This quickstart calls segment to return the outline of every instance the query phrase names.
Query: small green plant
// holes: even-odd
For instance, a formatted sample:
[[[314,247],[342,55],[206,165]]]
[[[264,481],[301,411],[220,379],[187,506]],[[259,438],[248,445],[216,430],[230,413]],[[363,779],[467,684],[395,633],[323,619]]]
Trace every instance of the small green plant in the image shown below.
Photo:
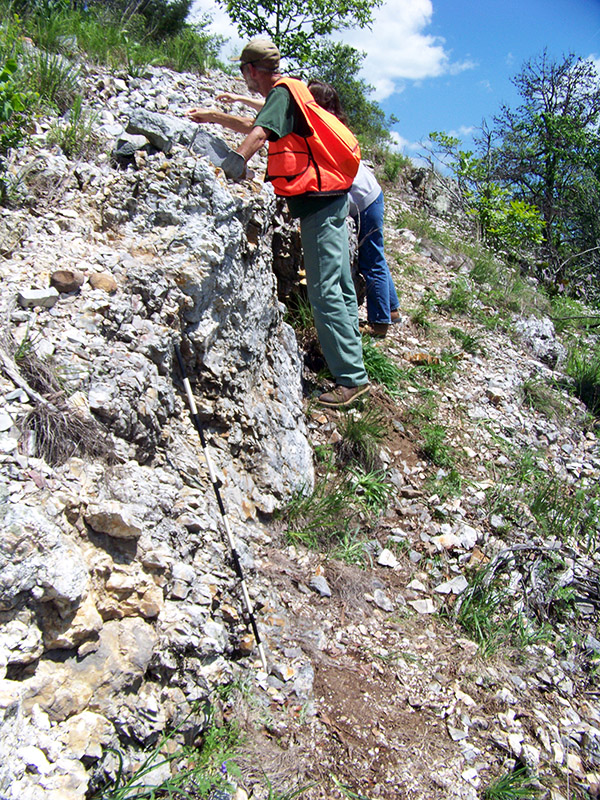
[[[564,403],[557,394],[541,379],[529,378],[522,382],[521,389],[524,402],[528,408],[537,410],[549,418],[564,419],[566,412],[566,408]]]
[[[437,417],[438,411],[438,402],[435,393],[429,390],[425,390],[422,394],[419,402],[409,408],[405,411],[405,415],[408,422],[418,426],[425,422],[430,423]]]
[[[396,183],[401,171],[406,165],[408,163],[408,159],[401,154],[396,152],[387,152],[385,158],[382,168],[382,175],[385,180],[391,183]]]
[[[461,330],[461,329],[453,327],[449,329],[450,335],[457,341],[458,341],[464,351],[470,354],[476,354],[483,351],[481,346],[479,337]]]
[[[423,438],[423,443],[421,449],[425,457],[435,465],[441,467],[452,467],[454,464],[454,460],[450,446],[446,442],[446,432],[442,425],[433,424],[435,425],[426,426],[421,429],[421,434]]]
[[[35,356],[34,350],[37,337],[32,336],[28,324],[27,326],[25,334],[16,348],[13,357],[15,362],[18,364],[28,357],[34,358]]]
[[[507,596],[507,589],[501,583],[498,577],[489,573],[488,568],[483,568],[476,573],[469,587],[461,596],[455,615],[456,620],[467,633],[479,646],[480,653],[484,656],[492,655],[497,649],[502,641],[501,626],[497,619],[497,615]]]
[[[330,471],[317,480],[312,494],[305,491],[297,491],[288,505],[278,514],[286,524],[286,538],[292,543],[299,542],[310,548],[335,548],[341,542],[351,543],[358,530],[367,526],[386,507],[391,491],[391,485],[386,481],[384,472],[366,471],[357,466],[341,472]]]
[[[64,113],[71,105],[76,94],[79,78],[79,71],[77,67],[60,54],[43,51],[34,51],[24,56],[24,66],[30,87],[44,100]]]
[[[403,274],[407,277],[417,278],[421,278],[423,274],[423,270],[421,266],[413,261],[410,260],[403,254],[396,253],[394,257],[398,265],[402,270]]]
[[[61,51],[64,40],[68,35],[70,27],[69,20],[69,13],[65,3],[62,9],[58,3],[51,10],[41,4],[30,20],[29,27],[32,37],[39,49],[46,51],[56,53]]]
[[[563,333],[568,330],[588,330],[592,327],[597,327],[599,316],[597,312],[593,313],[580,302],[565,294],[560,294],[556,293],[551,299],[552,313],[552,319],[557,333]]]
[[[108,748],[106,753],[112,753],[117,759],[119,766],[115,778],[93,795],[93,800],[157,800],[164,797],[186,800],[193,797],[204,796],[213,788],[231,789],[232,785],[227,780],[228,776],[239,776],[239,771],[231,758],[240,744],[240,733],[237,725],[226,725],[219,728],[212,721],[200,749],[184,746],[169,753],[169,745],[177,733],[177,729],[163,735],[154,749],[147,754],[140,767],[130,776],[125,773],[123,756],[119,750]],[[170,771],[172,776],[158,784],[154,778],[158,770],[163,773],[166,766]]]
[[[333,782],[335,786],[342,795],[342,796],[350,799],[351,800],[369,800],[369,798],[359,793],[352,791],[348,785],[341,782],[336,776],[331,773],[330,775]]]
[[[77,95],[74,100],[73,105],[68,115],[66,122],[62,120],[57,121],[51,126],[48,136],[49,143],[55,143],[59,145],[66,156],[71,157],[78,155],[89,154],[97,144],[97,140],[94,134],[94,129],[97,119],[97,115],[87,110],[83,105],[81,96]]]
[[[333,446],[329,444],[322,445],[315,445],[314,450],[315,458],[319,463],[323,463],[329,467],[333,466],[335,459],[335,452]]]
[[[452,466],[449,471],[440,476],[430,480],[427,483],[428,490],[438,495],[442,501],[452,497],[456,497],[461,495],[463,487],[463,479],[457,469]]]
[[[384,386],[391,395],[398,393],[401,380],[406,376],[406,373],[399,369],[389,357],[373,343],[371,337],[363,335],[362,339],[364,363],[369,379]]]
[[[523,650],[528,647],[539,643],[552,641],[554,637],[554,633],[551,626],[545,622],[540,625],[534,625],[522,612],[518,612],[515,616],[507,618],[502,624],[503,638],[513,643],[519,650]]]
[[[131,37],[126,29],[122,31],[122,45],[125,56],[127,71],[130,76],[135,78],[143,76],[151,64],[156,64],[158,60],[155,55],[152,47],[143,42]]]
[[[477,283],[481,285],[486,284],[493,286],[497,285],[499,280],[499,265],[496,259],[490,251],[480,248],[474,254],[473,265],[469,273],[470,278]]]
[[[571,378],[573,382],[573,393],[586,405],[590,412],[600,417],[600,349],[593,350],[577,343],[570,351],[566,366],[566,372]]]
[[[349,532],[352,519],[350,488],[346,481],[329,474],[317,481],[312,494],[300,490],[295,493],[282,515],[287,524],[286,536],[291,543],[300,542],[309,547],[315,548],[336,540],[342,540]]]
[[[299,797],[316,784],[308,784],[302,787],[297,787],[293,789],[285,791],[280,791],[276,790],[272,787],[271,783],[267,781],[268,791],[268,795],[267,800],[293,800],[298,797]]]
[[[363,411],[352,409],[341,417],[338,428],[343,440],[338,445],[338,452],[343,463],[354,461],[369,470],[374,468],[379,462],[378,450],[386,432],[386,427],[381,414],[376,408],[370,407]]]
[[[363,507],[369,511],[378,513],[384,510],[387,506],[392,490],[391,484],[387,482],[384,470],[372,471],[366,471],[358,467],[349,468],[350,482],[350,486],[354,497],[359,505]]]
[[[399,229],[408,229],[414,232],[419,238],[423,238],[433,242],[441,242],[443,237],[427,215],[423,213],[413,212],[406,210],[401,210],[396,218],[396,227]]]
[[[458,279],[452,283],[449,295],[446,299],[438,301],[439,307],[449,311],[463,314],[469,310],[472,300],[472,292],[467,282],[463,279]]]
[[[296,330],[303,331],[307,331],[314,328],[314,318],[312,308],[308,299],[304,293],[300,292],[296,292],[289,297],[285,321]]]
[[[428,331],[433,327],[430,318],[431,309],[423,305],[419,305],[416,309],[413,309],[408,312],[409,317],[412,323],[423,331]]]
[[[498,778],[484,790],[483,796],[484,800],[533,800],[541,795],[541,791],[538,784],[534,782],[529,773],[523,766],[518,766],[514,771],[506,774]]]
[[[556,536],[565,542],[571,537],[579,539],[598,527],[598,504],[599,500],[597,487],[572,489],[556,477],[544,477],[535,482],[529,492],[525,493],[525,501],[544,534]]]
[[[447,380],[453,373],[457,367],[458,359],[456,355],[450,352],[444,351],[438,356],[424,359],[422,363],[418,363],[412,368],[411,372],[425,375],[431,380],[441,382]]]
[[[179,72],[190,71],[203,72],[208,68],[215,65],[222,37],[216,37],[205,34],[198,29],[186,28],[174,37],[164,42],[166,65]]]
[[[362,564],[365,559],[365,549],[364,542],[360,537],[358,533],[352,533],[346,530],[336,546],[332,551],[331,555],[335,558],[343,561],[349,564]]]

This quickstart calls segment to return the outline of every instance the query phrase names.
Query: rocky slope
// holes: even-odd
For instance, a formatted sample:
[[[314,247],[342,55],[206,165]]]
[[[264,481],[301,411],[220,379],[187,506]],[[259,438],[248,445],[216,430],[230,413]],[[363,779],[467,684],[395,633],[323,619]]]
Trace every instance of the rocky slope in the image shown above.
[[[97,111],[98,155],[73,160],[48,145],[45,120],[11,165],[20,202],[0,215],[2,338],[0,388],[0,664],[0,794],[7,798],[84,798],[100,773],[115,773],[117,762],[99,758],[111,746],[125,753],[126,769],[134,769],[169,725],[193,740],[206,726],[206,700],[243,720],[248,734],[237,760],[242,772],[238,796],[267,797],[268,787],[307,786],[304,797],[477,798],[495,777],[525,763],[539,777],[542,795],[556,799],[597,794],[600,722],[590,664],[600,645],[595,637],[598,566],[593,522],[579,539],[544,534],[524,501],[509,519],[489,497],[507,483],[505,475],[530,451],[571,495],[597,485],[599,445],[582,405],[563,393],[560,419],[523,403],[523,382],[559,376],[562,352],[549,320],[514,316],[506,329],[483,324],[495,311],[479,300],[480,315],[457,318],[439,306],[432,311],[433,330],[417,325],[408,314],[431,294],[448,298],[458,274],[468,281],[474,263],[395,224],[399,211],[417,203],[447,211],[445,197],[430,184],[386,189],[388,249],[406,318],[378,348],[403,370],[440,363],[449,350],[457,357],[442,384],[424,373],[393,395],[376,387],[371,404],[382,411],[388,430],[380,456],[394,490],[384,517],[369,532],[364,564],[286,544],[271,515],[301,488],[314,485],[313,447],[337,443],[341,416],[316,410],[302,391],[311,381],[293,330],[284,321],[272,264],[283,287],[299,267],[293,232],[262,179],[260,159],[253,180],[231,185],[210,160],[221,146],[217,138],[182,120],[181,111],[238,84],[220,73],[200,78],[154,69],[136,79],[85,70],[86,101]],[[522,648],[502,649],[487,658],[451,618],[475,569],[488,563],[506,576],[516,610],[549,618],[554,588],[572,589],[570,611],[558,633],[539,640],[524,631]],[[207,432],[269,659],[269,675],[263,672],[246,623],[207,471],[172,354],[180,343]],[[416,418],[430,412],[433,395],[462,479],[454,494],[443,491],[448,473],[425,458]],[[451,332],[457,325],[478,343],[474,353],[460,351]],[[557,551],[562,559],[549,575],[540,567]],[[217,704],[216,687],[238,687]]]

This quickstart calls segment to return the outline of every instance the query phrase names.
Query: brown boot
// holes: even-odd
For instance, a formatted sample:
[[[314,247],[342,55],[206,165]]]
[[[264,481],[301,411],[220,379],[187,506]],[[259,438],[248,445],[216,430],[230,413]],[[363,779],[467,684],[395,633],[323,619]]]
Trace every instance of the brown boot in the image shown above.
[[[385,338],[387,334],[389,327],[389,323],[369,323],[368,331],[373,337],[378,338]]]
[[[338,384],[331,392],[322,394],[318,399],[319,403],[324,406],[333,408],[337,408],[349,406],[356,400],[370,391],[370,384],[364,384],[359,386],[347,387]]]

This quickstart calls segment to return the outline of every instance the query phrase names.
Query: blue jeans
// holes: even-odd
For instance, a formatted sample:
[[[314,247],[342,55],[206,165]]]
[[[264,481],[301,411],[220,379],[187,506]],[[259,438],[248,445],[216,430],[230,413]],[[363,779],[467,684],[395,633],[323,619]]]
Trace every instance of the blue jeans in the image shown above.
[[[365,279],[366,284],[367,318],[370,323],[391,323],[390,312],[398,310],[399,302],[389,267],[384,254],[383,225],[384,197],[382,192],[377,199],[358,215],[358,269]]]
[[[367,383],[368,379],[363,362],[361,337],[359,333],[357,301],[349,263],[348,230],[346,224],[348,209],[347,195],[333,197],[326,206],[300,219],[300,224],[308,295],[313,311],[315,325],[322,351],[328,366],[337,384],[350,387]]]

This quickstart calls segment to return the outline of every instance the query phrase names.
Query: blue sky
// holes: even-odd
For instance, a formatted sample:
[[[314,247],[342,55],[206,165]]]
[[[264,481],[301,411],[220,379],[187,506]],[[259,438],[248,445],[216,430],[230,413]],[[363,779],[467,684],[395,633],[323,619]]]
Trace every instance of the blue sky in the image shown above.
[[[502,102],[516,107],[519,98],[509,79],[520,71],[523,63],[547,49],[549,54],[558,59],[570,52],[594,60],[600,74],[600,0],[451,0],[388,0],[375,14],[375,22],[371,30],[344,31],[336,37],[367,53],[361,76],[376,89],[372,96],[388,114],[393,114],[400,120],[392,129],[398,145],[407,155],[415,156],[430,131],[437,130],[458,135],[468,145],[471,131],[499,111]],[[224,58],[239,47],[239,40],[227,17],[215,5],[213,0],[196,0],[193,9],[213,14],[213,30],[231,38],[223,51]]]

